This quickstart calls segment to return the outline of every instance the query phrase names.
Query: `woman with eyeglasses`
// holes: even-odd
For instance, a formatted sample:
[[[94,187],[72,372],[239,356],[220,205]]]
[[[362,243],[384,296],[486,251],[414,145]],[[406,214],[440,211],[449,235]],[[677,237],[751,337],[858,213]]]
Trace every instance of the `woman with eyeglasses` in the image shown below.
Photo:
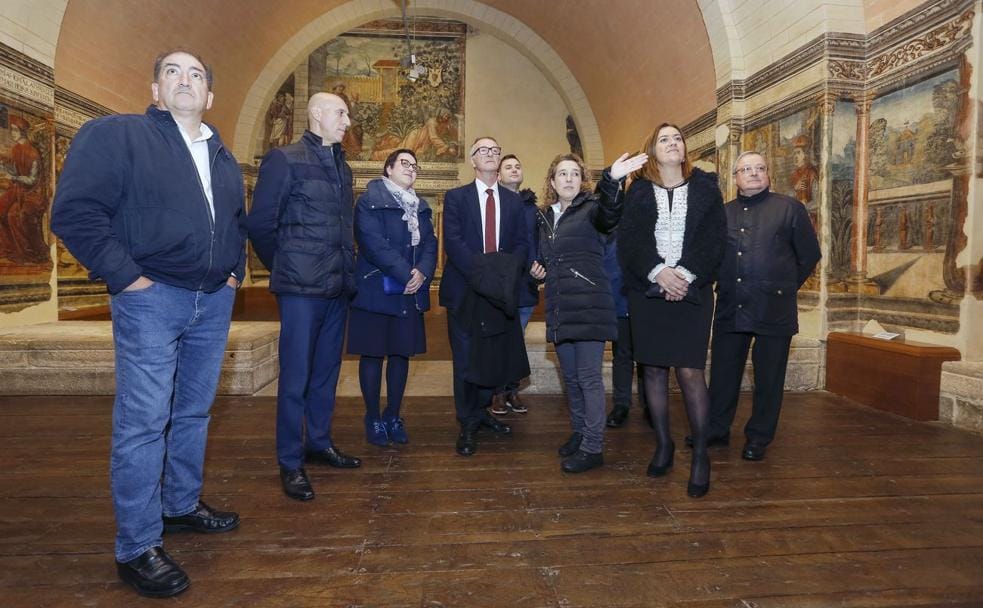
[[[564,380],[573,432],[558,451],[563,458],[560,469],[569,473],[579,473],[601,466],[605,418],[605,394],[601,373],[605,342],[617,339],[617,326],[615,304],[603,263],[605,246],[621,215],[623,194],[622,183],[627,175],[645,163],[646,154],[630,158],[625,153],[604,172],[596,193],[590,191],[591,184],[582,160],[576,154],[560,154],[550,165],[544,187],[544,204],[540,212],[539,248],[541,260],[533,263],[529,274],[538,280],[545,280],[546,336],[554,344]]]
[[[400,410],[408,373],[409,357],[427,351],[423,313],[430,308],[429,285],[437,263],[437,242],[433,228],[431,207],[412,189],[418,174],[416,157],[411,149],[397,149],[388,155],[383,168],[383,177],[371,180],[356,203],[354,215],[354,233],[357,249],[355,276],[358,287],[357,295],[351,305],[348,327],[347,353],[359,355],[359,381],[366,408],[365,419],[366,440],[372,444],[386,447],[389,443],[406,444],[408,436]],[[387,407],[380,413],[382,370],[386,358]]]
[[[636,174],[626,196],[624,214],[618,231],[619,257],[629,301],[629,315],[635,360],[643,366],[645,394],[657,437],[657,448],[646,472],[651,477],[665,476],[673,465],[675,446],[670,435],[668,401],[668,372],[674,367],[689,419],[693,443],[688,495],[697,498],[709,492],[710,464],[706,446],[709,421],[709,396],[704,372],[714,305],[712,287],[720,267],[727,235],[725,213],[716,175],[692,167],[686,157],[686,142],[678,127],[664,122],[645,141],[644,148],[650,159]]]

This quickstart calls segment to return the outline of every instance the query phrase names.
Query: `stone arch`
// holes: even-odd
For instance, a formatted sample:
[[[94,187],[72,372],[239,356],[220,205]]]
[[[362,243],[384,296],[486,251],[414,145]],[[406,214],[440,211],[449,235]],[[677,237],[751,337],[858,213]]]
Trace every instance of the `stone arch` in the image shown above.
[[[414,11],[423,14],[456,19],[489,32],[512,45],[536,65],[561,96],[578,127],[587,165],[599,169],[604,163],[603,147],[597,122],[584,91],[573,74],[552,47],[525,24],[508,14],[476,2],[436,0],[418,0],[414,5]],[[238,159],[251,159],[262,135],[262,118],[277,88],[292,71],[299,60],[330,39],[364,23],[376,19],[398,17],[400,13],[391,2],[383,0],[354,0],[327,12],[309,23],[283,45],[269,60],[251,86],[237,118],[234,139],[234,153]]]

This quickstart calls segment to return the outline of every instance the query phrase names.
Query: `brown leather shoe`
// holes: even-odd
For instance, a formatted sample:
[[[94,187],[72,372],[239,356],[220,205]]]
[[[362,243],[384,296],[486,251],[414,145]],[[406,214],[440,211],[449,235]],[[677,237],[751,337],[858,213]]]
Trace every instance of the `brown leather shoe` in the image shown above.
[[[509,414],[509,409],[505,401],[505,393],[497,393],[493,395],[491,404],[489,408],[489,413],[499,416]]]
[[[519,414],[524,414],[528,412],[528,408],[523,403],[517,391],[510,391],[505,397],[505,403],[512,412]]]

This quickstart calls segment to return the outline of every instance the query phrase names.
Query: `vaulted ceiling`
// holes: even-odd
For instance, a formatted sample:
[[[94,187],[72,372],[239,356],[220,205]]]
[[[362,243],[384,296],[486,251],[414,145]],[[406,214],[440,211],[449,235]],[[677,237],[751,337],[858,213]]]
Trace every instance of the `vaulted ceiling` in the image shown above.
[[[399,16],[399,4],[390,0],[179,0],[136,2],[132,0],[69,1],[64,13],[55,58],[55,83],[119,112],[141,111],[150,100],[151,60],[162,49],[183,45],[197,50],[214,66],[216,103],[208,117],[230,141],[247,103],[260,104],[266,100],[248,100],[252,87],[273,56],[286,52],[299,61],[308,49],[296,46],[298,33],[328,13],[339,16],[332,22],[357,24],[360,15]],[[553,49],[581,89],[596,122],[606,162],[617,156],[619,150],[635,149],[647,129],[664,120],[686,123],[715,107],[715,75],[710,43],[698,3],[692,0],[483,0],[431,0],[410,5],[410,11],[419,17],[434,12],[470,23],[479,30],[493,22],[508,23],[508,19],[496,19],[499,11],[526,27],[516,28],[517,44],[522,46],[526,28]],[[326,32],[320,44],[337,34]],[[529,43],[524,52],[538,47]]]

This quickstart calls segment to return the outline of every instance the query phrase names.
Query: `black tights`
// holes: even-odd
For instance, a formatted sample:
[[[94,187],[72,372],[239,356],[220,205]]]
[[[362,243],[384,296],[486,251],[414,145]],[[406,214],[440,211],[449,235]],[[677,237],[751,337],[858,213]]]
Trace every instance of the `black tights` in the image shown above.
[[[382,369],[383,357],[372,357],[362,355],[359,362],[359,378],[361,390],[366,407],[366,417],[373,420],[379,419]],[[409,358],[396,355],[389,355],[386,367],[387,401],[387,408],[383,414],[383,418],[395,418],[399,417],[400,406],[405,389],[408,372]]]
[[[676,367],[676,379],[681,389],[689,421],[693,443],[693,458],[691,468],[691,482],[701,485],[708,482],[710,472],[706,444],[709,421],[709,395],[703,369]],[[643,366],[645,395],[654,425],[658,444],[654,460],[657,464],[664,465],[670,458],[674,449],[669,426],[668,367],[650,366]]]

